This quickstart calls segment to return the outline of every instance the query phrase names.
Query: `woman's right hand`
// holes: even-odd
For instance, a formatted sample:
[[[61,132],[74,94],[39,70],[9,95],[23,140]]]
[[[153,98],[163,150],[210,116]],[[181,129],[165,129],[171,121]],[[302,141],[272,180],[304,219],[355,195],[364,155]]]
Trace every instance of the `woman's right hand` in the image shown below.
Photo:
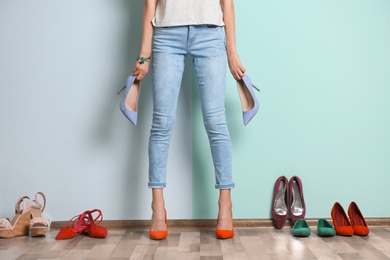
[[[139,52],[139,56],[146,57],[150,57],[152,50],[152,41],[154,28],[151,22],[155,14],[156,9],[158,0],[145,0],[144,7],[143,23],[141,48]],[[146,61],[141,64],[138,60],[132,69],[133,75],[137,75],[137,80],[142,80],[147,74],[149,70],[150,65],[150,61]]]
[[[132,71],[133,75],[135,75],[137,76],[137,80],[142,80],[147,74],[149,70],[150,62],[144,62],[142,65],[141,63],[137,61]]]

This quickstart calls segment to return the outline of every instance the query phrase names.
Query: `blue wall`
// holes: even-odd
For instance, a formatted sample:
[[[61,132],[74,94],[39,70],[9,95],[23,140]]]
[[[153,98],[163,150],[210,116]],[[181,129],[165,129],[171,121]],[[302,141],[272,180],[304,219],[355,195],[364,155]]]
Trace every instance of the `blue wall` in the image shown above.
[[[386,206],[386,189],[389,182],[390,126],[389,118],[390,76],[390,1],[255,1],[235,2],[238,51],[250,77],[262,89],[257,95],[261,104],[260,112],[247,127],[242,126],[241,107],[234,79],[228,74],[226,106],[233,145],[235,188],[233,192],[234,218],[269,218],[274,182],[279,175],[300,176],[303,182],[308,217],[329,217],[332,204],[337,200],[347,207],[350,201],[355,200],[366,217],[390,217],[390,206]],[[46,211],[54,220],[67,220],[87,209],[102,208],[105,219],[150,219],[150,196],[146,183],[148,168],[147,145],[151,119],[151,76],[143,80],[139,105],[139,124],[134,128],[119,111],[120,96],[115,95],[130,73],[140,46],[143,0],[107,0],[35,0],[7,0],[0,2],[0,148],[1,155],[0,217],[13,217],[15,203],[20,196],[27,195],[31,197],[38,191],[44,191],[48,200]],[[192,78],[191,62],[188,58],[178,109],[178,115],[170,150],[168,184],[166,195],[168,217],[173,219],[216,218],[218,192],[214,189],[214,176],[207,138],[202,125],[196,83]]]

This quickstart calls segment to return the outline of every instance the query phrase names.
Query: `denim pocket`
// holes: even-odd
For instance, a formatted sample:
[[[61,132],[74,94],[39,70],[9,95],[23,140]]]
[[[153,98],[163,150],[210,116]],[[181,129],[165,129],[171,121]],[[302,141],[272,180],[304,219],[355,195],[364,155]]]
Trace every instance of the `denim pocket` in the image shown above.
[[[217,25],[207,24],[206,26],[209,28],[217,28],[218,26]]]

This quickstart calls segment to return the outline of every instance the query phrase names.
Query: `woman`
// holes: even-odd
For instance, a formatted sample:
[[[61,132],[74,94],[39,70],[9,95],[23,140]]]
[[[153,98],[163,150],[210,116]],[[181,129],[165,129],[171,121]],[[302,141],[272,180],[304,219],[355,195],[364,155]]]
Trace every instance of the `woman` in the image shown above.
[[[184,59],[187,54],[192,56],[197,77],[201,100],[203,118],[210,144],[216,176],[216,188],[220,190],[218,205],[219,209],[216,233],[217,238],[229,238],[234,236],[232,213],[232,206],[230,190],[235,186],[232,180],[231,153],[231,144],[225,117],[224,100],[226,65],[227,60],[232,75],[235,80],[240,80],[244,76],[245,70],[236,51],[234,9],[233,0],[145,0],[143,22],[143,29],[141,49],[135,65],[132,71],[138,82],[147,75],[151,62],[153,67],[153,121],[149,141],[149,181],[148,185],[152,190],[152,207],[153,211],[149,236],[153,239],[163,239],[167,237],[166,213],[164,204],[163,189],[166,184],[166,170],[169,141],[175,118],[177,100],[184,68]]]

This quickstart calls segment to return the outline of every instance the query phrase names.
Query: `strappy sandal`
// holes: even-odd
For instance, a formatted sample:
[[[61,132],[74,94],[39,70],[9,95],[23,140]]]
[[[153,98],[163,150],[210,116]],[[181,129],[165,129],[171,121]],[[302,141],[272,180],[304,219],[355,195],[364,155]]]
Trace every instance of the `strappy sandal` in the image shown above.
[[[80,234],[87,234],[92,237],[97,238],[104,238],[108,235],[107,229],[98,224],[103,220],[103,216],[101,211],[97,209],[92,210],[88,210],[79,215],[73,217],[68,223],[66,227],[62,228],[56,236],[56,240],[59,240],[72,238]],[[98,214],[94,219],[93,214],[98,211]]]
[[[45,208],[46,204],[46,199],[45,195],[41,192],[38,192],[35,196],[35,200],[32,201],[36,204],[31,206],[31,210],[30,231],[30,235],[33,237],[37,237],[46,236],[46,231],[49,226],[50,225],[48,220],[44,218],[43,218],[42,214]],[[43,207],[40,203],[37,197],[37,195],[41,195],[43,199]]]
[[[90,211],[88,210],[79,215],[74,216],[68,223],[65,227],[61,228],[59,232],[56,237],[56,240],[59,240],[72,238],[76,236],[80,233],[84,231],[88,226],[90,221],[90,214],[89,216]]]
[[[96,238],[103,238],[107,237],[108,233],[107,229],[104,227],[100,225],[99,225],[103,219],[103,216],[101,210],[97,209],[94,209],[90,211],[90,217],[92,220],[91,222],[85,230],[84,232],[88,234],[90,236]],[[95,212],[99,214],[94,218],[93,219],[93,215]]]
[[[29,231],[29,227],[30,217],[31,208],[30,203],[26,204],[25,199],[31,200],[28,196],[20,197],[15,206],[15,214],[14,218],[10,221],[5,218],[0,219],[0,238],[10,238],[18,236],[24,236],[28,235]],[[23,200],[23,209],[20,209],[20,205]]]

